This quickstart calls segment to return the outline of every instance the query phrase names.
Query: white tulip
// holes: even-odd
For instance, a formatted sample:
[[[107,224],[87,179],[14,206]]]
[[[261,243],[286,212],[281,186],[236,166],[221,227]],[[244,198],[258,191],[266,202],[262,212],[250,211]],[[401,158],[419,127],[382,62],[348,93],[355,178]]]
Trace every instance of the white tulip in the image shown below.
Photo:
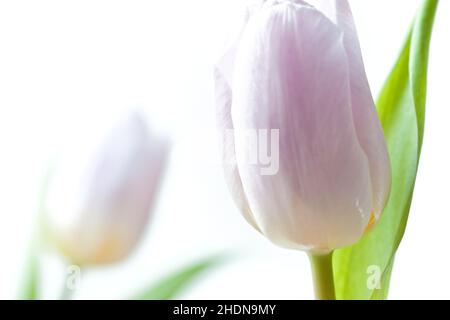
[[[79,265],[92,265],[107,264],[123,259],[131,252],[144,232],[166,164],[168,152],[168,141],[148,130],[144,120],[139,114],[133,114],[108,132],[89,152],[78,153],[69,151],[68,156],[72,163],[67,167],[63,157],[62,165],[57,165],[50,183],[50,188],[45,200],[46,228],[49,238],[70,262]]]

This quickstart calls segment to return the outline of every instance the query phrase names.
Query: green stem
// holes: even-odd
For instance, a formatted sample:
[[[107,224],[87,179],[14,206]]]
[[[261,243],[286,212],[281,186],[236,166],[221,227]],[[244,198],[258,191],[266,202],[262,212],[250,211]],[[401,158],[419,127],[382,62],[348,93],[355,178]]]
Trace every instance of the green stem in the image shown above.
[[[309,254],[311,265],[316,298],[319,300],[336,300],[335,292],[333,275],[332,260],[332,256],[333,252],[327,254]]]

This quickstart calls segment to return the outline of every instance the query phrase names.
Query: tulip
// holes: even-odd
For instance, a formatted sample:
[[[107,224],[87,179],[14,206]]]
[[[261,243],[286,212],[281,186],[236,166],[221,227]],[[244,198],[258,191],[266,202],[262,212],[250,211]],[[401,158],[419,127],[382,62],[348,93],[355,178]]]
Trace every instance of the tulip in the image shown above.
[[[249,8],[237,38],[226,51],[215,69],[216,99],[219,128],[222,134],[222,149],[226,179],[236,203],[245,218],[255,229],[279,246],[306,251],[318,255],[327,254],[337,248],[354,244],[378,221],[389,196],[391,178],[389,157],[381,125],[377,115],[364,67],[358,38],[349,4],[346,0],[300,1],[274,0]],[[261,145],[268,145],[276,164],[272,173],[263,173],[267,166],[261,158]]]
[[[82,266],[102,265],[118,261],[126,257],[136,245],[143,233],[150,213],[166,162],[168,145],[165,139],[148,130],[143,118],[137,112],[121,122],[103,137],[92,151],[78,156],[82,161],[77,161],[68,174],[62,169],[55,171],[46,200],[46,229],[49,239],[70,262]],[[56,204],[58,200],[63,203],[60,207]],[[73,177],[72,171],[79,173]]]

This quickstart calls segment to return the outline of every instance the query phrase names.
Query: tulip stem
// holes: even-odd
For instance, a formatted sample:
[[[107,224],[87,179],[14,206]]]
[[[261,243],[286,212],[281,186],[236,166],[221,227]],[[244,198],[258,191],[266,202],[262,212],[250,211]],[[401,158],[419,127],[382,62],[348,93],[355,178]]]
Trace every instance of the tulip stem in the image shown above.
[[[336,300],[335,291],[333,274],[332,261],[332,256],[333,252],[327,254],[309,254],[310,261],[312,270],[313,281],[315,290],[316,299],[321,300]]]

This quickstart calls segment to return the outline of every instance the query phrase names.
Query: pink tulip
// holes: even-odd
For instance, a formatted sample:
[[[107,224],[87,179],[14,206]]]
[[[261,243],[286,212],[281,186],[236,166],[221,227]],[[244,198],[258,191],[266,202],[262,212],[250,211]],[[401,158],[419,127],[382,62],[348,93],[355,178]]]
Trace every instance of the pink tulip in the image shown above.
[[[149,131],[142,116],[138,114],[132,114],[99,139],[96,148],[81,155],[75,154],[80,160],[71,166],[69,170],[57,169],[46,202],[47,231],[50,239],[69,261],[82,266],[107,264],[123,259],[132,251],[143,234],[151,211],[167,160],[168,146],[167,140],[154,132]]]
[[[299,0],[271,0],[249,9],[240,34],[223,56],[215,71],[219,127],[223,134],[223,154],[227,181],[237,204],[247,221],[274,243],[284,247],[320,253],[356,243],[379,218],[388,199],[391,181],[390,164],[382,129],[376,111],[364,68],[359,42],[348,0],[312,0],[308,2]],[[278,163],[273,174],[264,174],[261,162],[249,161],[249,154],[256,152],[267,139],[272,138],[270,150],[275,151]],[[254,134],[259,140],[252,139],[251,131],[264,134]]]

